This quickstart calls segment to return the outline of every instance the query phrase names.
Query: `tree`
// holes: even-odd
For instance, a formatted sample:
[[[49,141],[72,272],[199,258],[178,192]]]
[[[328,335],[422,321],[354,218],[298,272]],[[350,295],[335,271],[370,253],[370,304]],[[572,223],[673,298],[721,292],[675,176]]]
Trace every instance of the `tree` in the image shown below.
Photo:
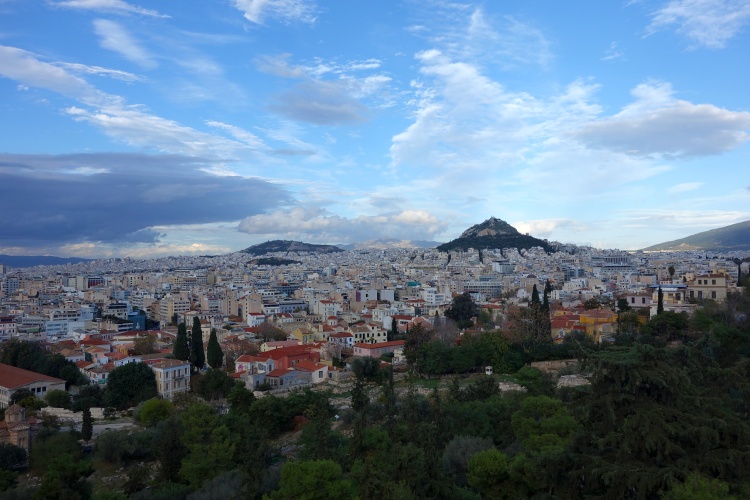
[[[71,400],[71,396],[67,391],[61,390],[52,390],[45,395],[45,399],[49,406],[56,408],[64,408],[66,409],[70,407]]]
[[[217,369],[210,369],[196,378],[195,391],[202,397],[207,400],[214,400],[226,397],[230,392],[235,384],[235,380],[228,376],[223,370]]]
[[[0,443],[0,470],[12,470],[26,463],[27,456],[26,449],[7,443]]]
[[[587,300],[586,300],[583,305],[584,309],[587,310],[599,309],[601,305],[601,303],[596,298],[592,298]]]
[[[480,451],[474,454],[469,461],[467,478],[470,485],[477,489],[487,498],[495,498],[499,499],[510,498],[514,498],[511,491],[507,488],[509,461],[508,457],[497,449],[492,448],[487,450]]]
[[[196,369],[201,370],[205,363],[205,355],[203,343],[203,336],[200,321],[196,316],[193,320],[193,324],[191,333],[190,350],[190,362]]]
[[[163,421],[168,419],[174,412],[174,405],[169,400],[154,398],[155,399],[150,399],[143,404],[139,414],[139,424],[146,427],[152,427]]]
[[[670,276],[670,280],[671,278],[672,280],[675,273],[675,269],[674,266],[670,265],[668,268],[668,272]]]
[[[156,381],[154,373],[148,365],[144,363],[130,363],[125,365],[115,368],[109,373],[104,399],[106,406],[122,409],[134,406],[141,402],[153,398],[157,396],[156,385]]]
[[[657,315],[663,314],[664,310],[663,297],[663,293],[661,287],[659,287],[657,296],[658,300],[657,305]]]
[[[17,404],[26,399],[30,397],[34,397],[35,399],[35,394],[30,390],[26,388],[21,389],[17,390],[12,393],[10,399],[10,404]]]
[[[391,320],[391,326],[387,334],[387,341],[392,341],[396,340],[399,335],[398,324],[398,323],[393,317]]]
[[[182,458],[186,455],[186,449],[182,443],[181,436],[182,434],[179,421],[174,416],[160,423],[157,429],[157,437],[155,441],[155,455],[159,462],[159,480],[166,482],[174,482],[177,480]]]
[[[286,463],[282,469],[280,488],[271,495],[271,499],[286,499],[293,498],[301,500],[344,500],[354,497],[352,484],[343,478],[343,473],[341,466],[331,460],[315,460],[313,461],[291,461]]]
[[[531,298],[531,305],[534,306],[534,305],[538,306],[541,304],[539,294],[536,283],[535,285],[534,283]]]
[[[608,498],[653,498],[684,480],[689,473],[696,473],[728,481],[743,482],[747,472],[748,425],[745,418],[726,410],[730,394],[740,382],[730,369],[722,369],[706,355],[711,353],[707,346],[658,348],[649,345],[637,344],[631,347],[614,347],[598,353],[590,353],[583,368],[593,371],[590,389],[580,402],[581,427],[586,430],[575,443],[576,461],[579,465],[575,474],[583,490],[579,497],[592,497],[604,495]],[[738,471],[735,460],[743,464]]]
[[[139,355],[152,354],[157,352],[156,341],[156,335],[148,333],[144,335],[140,335],[135,339],[134,344],[134,354]]]
[[[431,333],[425,329],[422,324],[418,324],[407,332],[404,347],[404,355],[409,365],[418,372],[420,371],[419,361],[420,351],[423,345],[429,341],[431,337]]]
[[[479,308],[473,300],[468,292],[464,292],[464,293],[454,298],[449,308],[445,312],[445,316],[455,321],[459,328],[464,329],[472,326],[472,318],[479,316]]]
[[[74,395],[71,409],[76,412],[81,411],[87,407],[91,408],[95,407],[99,407],[103,405],[103,397],[104,395],[101,386],[97,385],[88,384],[80,387],[78,394]]]
[[[221,368],[223,361],[224,356],[220,345],[219,344],[215,328],[212,328],[209,339],[207,349],[207,361],[210,367],[216,369]]]
[[[89,407],[87,407],[83,410],[82,423],[82,427],[81,431],[82,435],[82,439],[87,442],[91,440],[93,433],[93,422],[91,412]]]
[[[184,322],[179,324],[178,331],[173,347],[173,355],[175,359],[186,361],[190,358],[190,348],[187,333],[187,328]]]

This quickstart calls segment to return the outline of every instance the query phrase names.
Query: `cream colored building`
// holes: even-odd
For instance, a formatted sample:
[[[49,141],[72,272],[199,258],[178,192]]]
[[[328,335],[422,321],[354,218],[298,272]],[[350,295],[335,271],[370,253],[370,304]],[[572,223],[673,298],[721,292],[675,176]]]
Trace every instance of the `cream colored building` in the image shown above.
[[[155,375],[158,395],[162,398],[170,400],[177,394],[190,391],[190,363],[186,361],[171,359],[162,359],[148,363]]]

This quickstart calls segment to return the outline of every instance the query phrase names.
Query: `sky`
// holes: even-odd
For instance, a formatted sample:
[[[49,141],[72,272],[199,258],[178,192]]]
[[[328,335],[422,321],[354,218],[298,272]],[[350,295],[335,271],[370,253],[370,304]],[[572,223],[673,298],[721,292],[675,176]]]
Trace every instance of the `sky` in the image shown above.
[[[431,0],[384,1],[244,0],[0,0],[0,254],[138,258],[228,253],[274,238],[338,245],[381,238],[448,241],[493,215],[538,238],[605,248],[637,249],[750,219],[750,0],[685,0],[470,2]]]

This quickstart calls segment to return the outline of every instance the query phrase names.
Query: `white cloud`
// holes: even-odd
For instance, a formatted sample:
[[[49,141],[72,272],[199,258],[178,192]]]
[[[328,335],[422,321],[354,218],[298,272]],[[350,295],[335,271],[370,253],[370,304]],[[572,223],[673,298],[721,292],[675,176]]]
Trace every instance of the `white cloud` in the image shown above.
[[[534,220],[515,222],[510,224],[520,232],[530,234],[538,238],[549,238],[557,230],[563,229],[567,231],[582,231],[587,229],[584,225],[579,222],[569,219],[545,219],[541,220]]]
[[[666,191],[670,194],[677,194],[696,190],[705,184],[702,182],[689,182],[687,183],[682,183],[672,186]]]
[[[648,209],[622,211],[623,224],[628,227],[650,227],[654,225],[673,228],[692,228],[697,232],[725,226],[750,219],[750,212],[744,211],[700,210]]]
[[[144,81],[144,78],[129,72],[105,68],[98,66],[92,66],[76,63],[57,62],[56,65],[77,73],[94,75],[108,77],[127,82],[131,82]]]
[[[671,0],[653,14],[651,22],[647,32],[652,33],[664,28],[675,27],[676,31],[700,45],[710,48],[723,48],[729,40],[735,36],[750,20],[750,0]]]
[[[246,19],[256,24],[263,24],[265,18],[277,19],[283,22],[292,22],[315,23],[317,16],[317,7],[314,1],[307,0],[234,0],[234,6],[241,11]]]
[[[100,38],[100,43],[103,48],[114,51],[130,61],[142,67],[150,69],[156,67],[156,62],[151,54],[145,49],[119,24],[113,21],[101,19],[93,20],[95,32]]]
[[[51,2],[52,6],[76,9],[101,11],[105,12],[126,13],[138,14],[146,16],[166,18],[171,17],[153,10],[147,9],[133,5],[122,0],[64,0],[66,1]]]
[[[252,234],[272,235],[279,238],[289,238],[328,243],[347,243],[387,237],[412,240],[431,239],[445,229],[445,224],[432,214],[421,210],[407,210],[399,212],[372,216],[361,215],[353,218],[348,218],[331,214],[319,208],[294,208],[287,210],[279,210],[274,212],[247,217],[238,226],[239,231]]]
[[[601,61],[609,61],[623,57],[623,52],[618,48],[618,43],[613,41],[605,52],[605,54],[602,58]]]
[[[638,156],[659,155],[670,157],[690,157],[714,155],[727,152],[738,147],[750,138],[750,112],[734,112],[708,104],[695,104],[674,98],[671,86],[667,83],[651,82],[638,85],[632,92],[635,100],[615,115],[603,118],[584,125],[571,134],[590,147],[610,149]]]

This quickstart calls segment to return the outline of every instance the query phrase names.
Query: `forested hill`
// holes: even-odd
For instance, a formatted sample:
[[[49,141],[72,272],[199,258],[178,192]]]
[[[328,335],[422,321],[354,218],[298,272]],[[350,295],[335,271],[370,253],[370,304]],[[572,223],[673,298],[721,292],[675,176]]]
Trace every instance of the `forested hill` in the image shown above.
[[[691,250],[702,250],[716,252],[750,251],[750,220],[739,223],[699,233],[680,239],[662,243],[645,248],[644,251],[668,251]]]
[[[302,242],[286,240],[273,240],[246,248],[240,252],[256,256],[272,253],[296,253],[300,254],[305,253],[309,254],[311,253],[324,254],[341,252],[345,251],[333,245],[325,245],[311,244]]]
[[[489,219],[464,231],[460,237],[437,247],[438,251],[445,252],[453,250],[466,250],[470,248],[479,249],[509,248],[526,249],[539,246],[549,252],[552,248],[548,241],[522,234],[507,222],[491,216]]]

